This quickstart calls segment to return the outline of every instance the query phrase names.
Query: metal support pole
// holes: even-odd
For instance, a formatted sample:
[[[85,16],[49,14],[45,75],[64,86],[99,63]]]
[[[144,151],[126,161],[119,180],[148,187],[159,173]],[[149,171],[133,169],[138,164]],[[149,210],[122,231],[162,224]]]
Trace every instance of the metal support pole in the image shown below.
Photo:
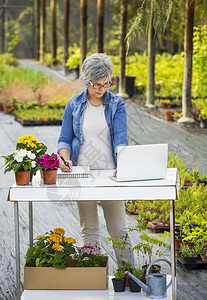
[[[29,244],[31,248],[33,244],[33,203],[31,202],[29,202]]]
[[[19,214],[18,203],[16,200],[14,203],[14,212],[15,230],[15,238],[16,256],[16,282],[17,296],[17,300],[20,300],[21,291],[20,282],[20,249],[19,232]]]
[[[172,300],[176,300],[176,273],[175,256],[175,222],[174,205],[174,200],[170,200],[170,228],[171,246],[171,254],[172,272]]]

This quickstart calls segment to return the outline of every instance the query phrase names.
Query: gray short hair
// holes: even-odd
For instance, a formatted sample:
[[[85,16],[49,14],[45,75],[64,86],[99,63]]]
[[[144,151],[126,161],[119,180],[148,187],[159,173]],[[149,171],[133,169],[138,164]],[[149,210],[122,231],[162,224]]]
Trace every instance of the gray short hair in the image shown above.
[[[109,58],[108,57],[108,56],[102,53],[94,53],[85,59],[82,65],[81,70],[81,74],[80,78],[83,83],[87,86],[89,83],[89,81],[95,81],[103,78],[107,78],[111,80],[113,69],[113,64]]]

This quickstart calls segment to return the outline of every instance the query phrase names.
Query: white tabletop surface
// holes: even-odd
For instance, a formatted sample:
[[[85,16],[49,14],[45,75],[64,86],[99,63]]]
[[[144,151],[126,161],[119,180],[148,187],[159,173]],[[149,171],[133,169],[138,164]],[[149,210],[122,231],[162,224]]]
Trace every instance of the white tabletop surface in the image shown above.
[[[109,285],[107,290],[25,290],[22,295],[21,300],[69,300],[67,299],[74,300],[107,300],[105,299],[112,300],[129,300],[127,299],[134,300],[149,300],[149,298],[145,296],[145,294],[142,290],[141,293],[134,293],[130,292],[128,286],[124,292],[114,292],[112,284],[112,279],[111,281],[112,276],[110,276],[108,281]],[[167,291],[167,298],[163,298],[166,300],[172,299],[172,291],[171,286]],[[167,281],[169,282],[171,276],[167,275]],[[156,300],[162,300],[161,299]]]
[[[158,180],[145,180],[141,181],[119,182],[110,179],[113,173],[113,170],[92,170],[89,178],[81,178],[76,179],[62,178],[57,179],[57,185],[44,185],[43,182],[38,175],[33,178],[32,185],[24,186],[18,186],[15,184],[10,187],[8,201],[67,201],[100,200],[165,200],[169,199],[174,200],[178,198],[179,181],[177,169],[173,168],[167,169],[167,175],[166,179]]]

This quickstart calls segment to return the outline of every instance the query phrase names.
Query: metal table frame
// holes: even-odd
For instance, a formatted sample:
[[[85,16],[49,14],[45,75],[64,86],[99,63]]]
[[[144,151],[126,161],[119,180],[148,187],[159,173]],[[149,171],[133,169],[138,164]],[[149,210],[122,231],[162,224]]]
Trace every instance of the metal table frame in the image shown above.
[[[115,182],[109,186],[98,186],[94,185],[91,187],[94,191],[98,188],[110,189],[111,187],[119,190],[123,192],[125,188],[132,189],[136,187],[138,192],[140,188],[150,191],[153,187],[153,192],[157,186],[161,190],[165,188],[165,190],[173,187],[175,196],[171,197],[173,199],[164,199],[166,198],[158,199],[159,198],[154,199],[152,193],[149,193],[148,197],[149,198],[145,199],[146,195],[140,199],[139,193],[134,195],[135,196],[130,196],[126,199],[113,199],[113,201],[120,200],[134,200],[139,197],[139,200],[168,200],[170,204],[170,230],[171,252],[172,274],[172,300],[176,300],[176,277],[175,254],[175,247],[174,242],[175,232],[175,223],[174,204],[174,200],[178,199],[179,182],[177,169],[174,169],[174,182],[170,184],[165,182],[166,183],[162,185],[160,184],[161,180],[157,181],[157,184],[151,185],[152,181],[142,181],[142,183],[137,186],[135,182],[132,186],[122,184],[118,184]],[[30,247],[33,243],[33,202],[48,202],[49,200],[30,199],[23,197],[25,198],[21,200],[12,198],[10,193],[12,188],[19,191],[21,190],[25,192],[28,188],[28,186],[22,187],[14,185],[9,189],[8,201],[14,202],[14,212],[15,234],[16,260],[16,278],[17,296],[17,300],[21,300],[20,274],[20,250],[19,227],[19,207],[18,202],[28,202],[29,206],[29,241]],[[37,185],[31,186],[30,185],[30,189],[39,188],[43,185],[39,183],[37,178]],[[73,200],[73,199],[63,200],[67,201],[94,200],[90,198],[91,199],[81,199],[83,198]],[[66,186],[57,185],[58,191]],[[85,186],[78,185],[80,189],[84,189]],[[45,186],[50,189],[54,188],[54,186]],[[52,199],[53,202],[61,200],[56,200]],[[80,182],[84,179],[80,179]],[[71,185],[70,188],[74,188]]]

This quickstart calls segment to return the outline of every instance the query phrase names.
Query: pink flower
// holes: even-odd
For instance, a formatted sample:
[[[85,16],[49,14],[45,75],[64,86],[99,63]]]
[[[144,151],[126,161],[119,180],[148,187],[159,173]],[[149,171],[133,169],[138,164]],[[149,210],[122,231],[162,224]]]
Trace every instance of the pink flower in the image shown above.
[[[47,169],[53,170],[59,167],[60,165],[59,160],[57,154],[52,153],[52,155],[46,154],[42,155],[42,157],[41,158],[37,158],[36,160],[38,164],[42,166],[42,168]]]
[[[84,257],[82,261],[89,260],[89,258],[88,257]]]
[[[43,164],[43,160],[39,158],[36,158],[36,162],[40,165]]]

